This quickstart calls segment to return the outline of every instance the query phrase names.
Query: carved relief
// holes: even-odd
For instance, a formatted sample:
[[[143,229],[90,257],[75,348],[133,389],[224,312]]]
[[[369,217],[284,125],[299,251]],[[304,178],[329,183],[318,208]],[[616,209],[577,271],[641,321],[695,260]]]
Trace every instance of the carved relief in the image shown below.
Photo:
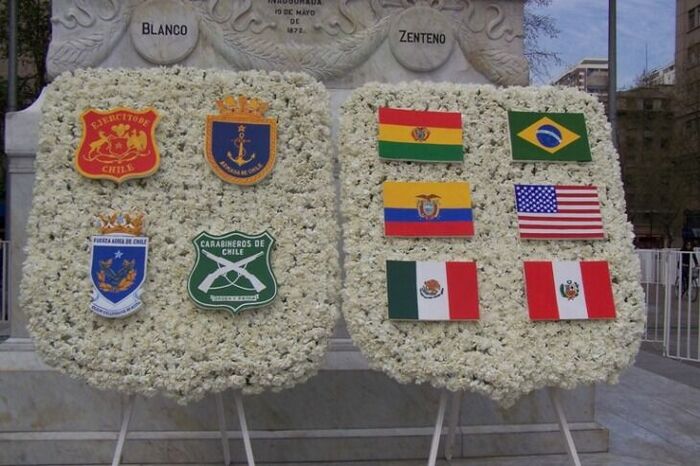
[[[101,0],[97,1],[81,0],[74,0],[72,6],[59,15],[52,17],[53,30],[59,25],[70,31],[66,39],[59,41],[52,39],[48,51],[47,68],[50,76],[55,76],[66,70],[70,70],[75,68],[95,66],[106,58],[123,35],[129,23],[133,8],[130,2],[122,2],[118,0]]]
[[[206,53],[197,56],[202,38],[218,57],[235,69],[289,70],[305,71],[322,80],[330,80],[346,74],[369,60],[388,38],[392,54],[403,67],[414,72],[430,72],[442,66],[452,54],[452,44],[456,41],[464,57],[477,71],[497,85],[528,84],[528,66],[522,53],[522,13],[522,6],[513,1],[481,0],[325,0],[304,5],[290,5],[286,2],[241,0],[191,0],[179,5],[195,15],[198,27],[189,27],[188,43],[200,45],[177,56],[176,63],[192,53],[190,64],[208,65]],[[48,66],[50,75],[78,67],[98,66],[119,43],[130,21],[140,21],[133,9],[145,3],[138,0],[60,0],[64,5],[52,20],[58,33],[49,50]],[[157,53],[157,39],[149,38],[156,46],[152,54],[140,54],[149,61],[158,64],[173,63]],[[131,25],[133,43],[137,46],[139,28]],[[185,39],[164,37],[164,42]]]

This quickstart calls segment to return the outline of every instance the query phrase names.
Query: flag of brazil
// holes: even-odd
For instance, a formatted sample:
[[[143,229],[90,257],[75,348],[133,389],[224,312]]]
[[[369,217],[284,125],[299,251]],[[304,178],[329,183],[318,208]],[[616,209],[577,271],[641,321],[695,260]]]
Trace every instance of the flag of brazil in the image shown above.
[[[586,162],[592,161],[584,114],[578,113],[545,113],[508,111],[508,117],[512,159],[516,161]]]

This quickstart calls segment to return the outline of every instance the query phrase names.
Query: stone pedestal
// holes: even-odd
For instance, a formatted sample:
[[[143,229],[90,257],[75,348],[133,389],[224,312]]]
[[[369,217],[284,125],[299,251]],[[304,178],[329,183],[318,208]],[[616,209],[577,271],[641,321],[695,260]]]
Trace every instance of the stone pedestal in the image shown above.
[[[424,460],[428,454],[440,393],[429,386],[400,385],[380,373],[369,371],[363,358],[347,339],[335,339],[323,370],[306,384],[285,391],[243,398],[257,463],[298,462],[373,461],[399,459]],[[102,464],[110,462],[126,401],[118,393],[95,390],[48,368],[36,358],[30,341],[16,341],[0,345],[0,442],[0,465],[39,464]],[[180,406],[169,400],[156,397],[152,399],[137,398],[128,441],[124,450],[123,463],[170,464],[220,462],[222,458],[214,399],[210,397],[187,406]],[[455,457],[476,457],[564,453],[564,448],[547,392],[538,392],[524,398],[510,410],[502,410],[488,399],[474,395],[464,396],[455,448]],[[563,402],[578,449],[581,453],[607,451],[609,432],[593,421],[595,393],[591,386],[564,393]],[[227,393],[224,400],[234,462],[245,462],[232,395]]]
[[[32,106],[20,112],[14,112],[6,114],[6,131],[5,150],[8,159],[7,182],[6,186],[8,213],[6,222],[7,238],[10,242],[9,279],[9,288],[8,304],[10,311],[11,333],[13,337],[21,338],[29,336],[26,327],[26,316],[18,304],[19,285],[21,278],[22,267],[25,257],[24,249],[27,218],[32,204],[32,194],[34,178],[34,162],[38,144],[39,122],[43,97],[43,93]]]
[[[324,81],[331,91],[334,134],[338,125],[338,109],[352,89],[368,81],[426,80],[501,84],[528,84],[527,64],[522,53],[522,0],[423,1],[417,0],[326,0],[298,8],[274,1],[162,0],[117,0],[97,2],[53,0],[53,36],[47,64],[51,75],[81,67],[138,67],[177,64],[201,67],[305,71]],[[0,465],[37,464],[89,464],[110,462],[125,401],[118,393],[98,391],[53,370],[39,361],[26,331],[26,316],[18,304],[26,220],[30,210],[41,98],[30,109],[7,115],[9,236],[11,241],[10,302],[13,338],[0,344]],[[305,384],[289,390],[244,399],[257,462],[422,459],[427,458],[439,396],[433,387],[398,384],[380,373],[371,371],[340,323],[321,373]],[[158,397],[137,399],[131,433],[124,452],[124,462],[163,464],[220,462],[222,457],[213,398],[184,407]],[[564,452],[547,393],[539,392],[526,397],[512,409],[503,411],[487,399],[469,393],[464,398],[455,455],[469,457]],[[607,451],[608,432],[594,422],[595,390],[587,386],[564,395],[564,402],[579,452]],[[234,461],[244,461],[232,397],[225,398]]]

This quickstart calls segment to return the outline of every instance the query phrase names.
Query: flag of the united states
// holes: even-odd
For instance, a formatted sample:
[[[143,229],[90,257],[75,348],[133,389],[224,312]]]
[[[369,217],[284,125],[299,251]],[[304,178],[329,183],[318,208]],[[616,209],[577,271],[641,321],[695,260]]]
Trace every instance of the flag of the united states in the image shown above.
[[[520,237],[524,239],[604,239],[604,233],[597,187],[593,186],[541,185],[520,185],[515,185],[516,205]]]

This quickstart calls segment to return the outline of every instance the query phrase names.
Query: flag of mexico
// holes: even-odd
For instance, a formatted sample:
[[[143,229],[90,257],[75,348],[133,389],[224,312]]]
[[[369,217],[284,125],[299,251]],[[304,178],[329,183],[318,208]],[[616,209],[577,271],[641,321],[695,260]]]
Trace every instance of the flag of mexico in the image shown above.
[[[476,262],[463,262],[459,261],[437,262],[433,261],[419,262],[390,260],[386,262],[389,318],[397,320],[419,320],[432,321],[455,320],[475,320],[479,318],[478,292]]]
[[[425,162],[463,162],[462,121],[461,113],[457,112],[431,111],[421,111],[381,107],[378,111],[379,130],[378,135],[378,147],[379,157],[383,159]]]
[[[526,295],[530,319],[535,320],[603,319],[614,319],[616,314],[609,269],[607,261],[524,261],[524,267]]]

